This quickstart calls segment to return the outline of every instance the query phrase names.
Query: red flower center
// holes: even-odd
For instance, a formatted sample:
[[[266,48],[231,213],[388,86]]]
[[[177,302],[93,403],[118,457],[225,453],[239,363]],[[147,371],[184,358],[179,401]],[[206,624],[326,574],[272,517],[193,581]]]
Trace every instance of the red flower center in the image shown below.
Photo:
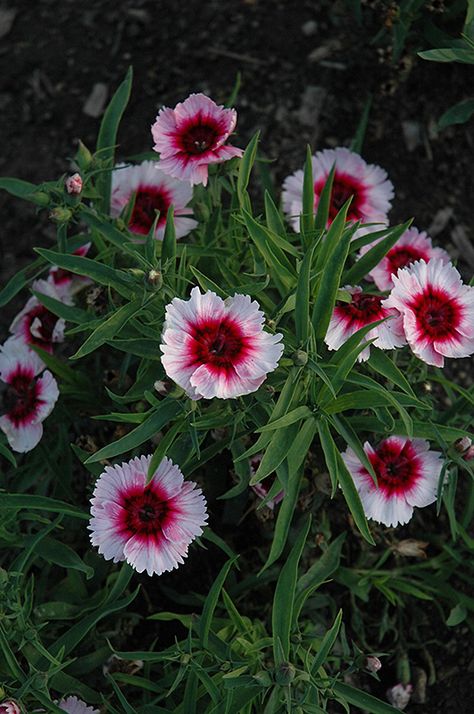
[[[163,498],[160,493],[149,487],[128,494],[124,499],[123,506],[125,513],[123,526],[128,533],[148,536],[152,534],[157,534],[161,532],[161,527],[169,511],[169,505],[166,499]]]
[[[207,364],[219,370],[228,370],[242,359],[249,349],[246,338],[238,324],[229,318],[225,317],[221,319],[215,320],[210,319],[191,327],[191,334],[192,338],[190,363],[194,365],[201,364]]]
[[[365,199],[365,185],[355,177],[345,174],[336,172],[334,177],[329,210],[329,222],[333,221],[339,211],[347,200],[352,196],[352,201],[346,218],[351,221],[355,221],[363,219],[364,215],[361,209]],[[317,180],[314,185],[315,199],[315,208],[328,177],[325,176]]]
[[[170,194],[163,187],[149,186],[140,186],[136,193],[135,203],[129,223],[130,231],[144,235],[148,234],[156,218],[156,211],[159,211],[158,227],[166,223],[168,209],[172,202]]]
[[[407,441],[402,448],[396,443],[389,441],[384,441],[376,450],[375,454],[369,455],[369,459],[373,467],[376,474],[379,488],[383,490],[387,495],[394,495],[402,493],[411,489],[421,475],[420,464],[412,445],[410,441]]]
[[[33,344],[45,349],[49,348],[53,339],[53,333],[59,318],[42,305],[38,305],[31,310],[27,315],[27,340],[29,344]]]
[[[389,251],[386,257],[388,261],[390,271],[392,274],[397,272],[399,268],[403,268],[418,260],[423,259],[428,263],[429,257],[425,252],[408,246],[396,247]]]
[[[53,279],[53,283],[56,285],[61,285],[70,281],[74,274],[70,271],[58,267],[50,272]]]
[[[180,127],[180,134],[179,138],[181,146],[180,150],[188,154],[198,155],[206,152],[206,151],[214,149],[217,142],[222,133],[221,127],[218,122],[214,121],[209,117],[204,118],[200,117],[199,118],[190,120],[187,125]]]
[[[428,286],[425,292],[416,297],[414,301],[409,306],[415,314],[418,328],[422,335],[428,337],[432,340],[443,340],[448,339],[455,334],[456,328],[459,324],[463,310],[456,300],[450,297],[446,292],[439,288]]]
[[[343,317],[350,323],[355,323],[360,326],[366,325],[381,319],[386,316],[381,304],[382,298],[379,296],[357,292],[352,295],[352,299],[351,303],[347,303],[338,301],[336,307],[336,315]]]
[[[42,401],[39,397],[39,392],[38,385],[31,373],[18,371],[18,373],[11,379],[2,396],[3,410],[14,424],[17,427],[26,423],[33,417]]]

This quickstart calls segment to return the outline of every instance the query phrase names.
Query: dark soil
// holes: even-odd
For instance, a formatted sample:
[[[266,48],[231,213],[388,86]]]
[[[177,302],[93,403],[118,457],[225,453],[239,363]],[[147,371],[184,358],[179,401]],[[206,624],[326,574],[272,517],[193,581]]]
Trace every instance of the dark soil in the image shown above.
[[[193,91],[204,91],[220,104],[228,98],[239,71],[243,79],[236,106],[239,113],[237,144],[243,146],[257,129],[261,129],[261,145],[277,187],[288,173],[302,166],[307,142],[314,150],[349,143],[370,93],[373,101],[363,154],[386,169],[397,190],[391,218],[394,223],[414,215],[417,228],[426,230],[457,259],[460,268],[469,278],[473,268],[472,253],[466,247],[472,234],[472,207],[474,196],[472,173],[473,123],[436,132],[436,121],[447,108],[469,95],[473,72],[469,66],[432,64],[417,58],[411,43],[397,66],[392,66],[382,50],[388,43],[370,44],[370,40],[388,19],[384,2],[364,10],[364,27],[357,26],[345,3],[277,0],[97,0],[93,2],[72,0],[14,0],[0,2],[0,132],[2,139],[0,174],[38,182],[55,178],[68,171],[78,138],[93,149],[100,120],[84,114],[84,106],[96,83],[104,83],[110,97],[131,64],[135,73],[133,95],[119,134],[121,157],[151,149],[150,126],[162,104],[173,106]],[[434,660],[439,680],[427,690],[427,703],[409,705],[408,714],[469,714],[473,709],[474,648],[468,632],[461,627],[438,632],[439,650]],[[33,258],[33,247],[54,241],[54,226],[26,205],[1,193],[0,280],[2,284]],[[444,29],[456,35],[461,27],[454,21]],[[4,326],[13,317],[8,309],[1,321]]]

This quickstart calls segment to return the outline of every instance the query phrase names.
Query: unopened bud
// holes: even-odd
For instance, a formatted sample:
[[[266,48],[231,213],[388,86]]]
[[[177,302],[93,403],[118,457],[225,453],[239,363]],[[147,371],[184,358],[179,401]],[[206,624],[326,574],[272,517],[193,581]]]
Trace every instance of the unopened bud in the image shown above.
[[[81,193],[83,186],[83,182],[81,177],[79,173],[75,173],[68,177],[65,182],[65,186],[68,193],[72,195],[78,195]]]
[[[464,454],[472,445],[472,441],[469,437],[465,436],[460,438],[455,441],[453,447],[454,445],[455,450],[462,454]]]
[[[259,684],[262,686],[268,687],[271,686],[272,682],[272,677],[271,679],[270,673],[265,670],[262,670],[253,675],[253,679]]]
[[[374,673],[378,672],[382,667],[382,664],[379,658],[375,656],[368,656],[366,659],[366,668],[369,672]]]
[[[0,705],[0,714],[22,714],[19,705],[13,700],[4,700]]]
[[[37,205],[44,207],[48,206],[50,202],[50,198],[49,194],[43,191],[38,191],[29,195],[27,198]]]
[[[305,351],[298,349],[292,354],[292,358],[293,362],[296,366],[305,366],[308,360],[308,355]]]
[[[400,683],[390,688],[386,693],[389,703],[401,710],[404,710],[408,704],[410,700],[413,689],[413,685],[409,684],[404,685]]]
[[[275,677],[276,683],[282,686],[287,686],[294,680],[296,672],[295,667],[291,663],[283,662],[278,668],[275,673]]]
[[[195,217],[198,221],[205,222],[209,221],[210,214],[208,206],[202,202],[198,202],[194,207],[193,211]]]
[[[75,160],[78,166],[83,170],[87,169],[91,164],[93,160],[93,156],[87,147],[80,140],[78,143],[78,150],[76,154]]]
[[[154,287],[159,288],[162,286],[163,281],[162,277],[162,273],[159,271],[153,269],[149,271],[147,279],[150,284]]]
[[[69,221],[72,217],[72,213],[69,209],[61,207],[55,207],[50,213],[50,217],[54,222],[59,223],[65,223]]]

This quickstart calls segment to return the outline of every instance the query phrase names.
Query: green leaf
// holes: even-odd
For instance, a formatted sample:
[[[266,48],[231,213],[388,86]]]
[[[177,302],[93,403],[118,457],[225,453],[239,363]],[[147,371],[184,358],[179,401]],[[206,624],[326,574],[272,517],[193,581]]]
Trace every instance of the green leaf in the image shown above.
[[[269,192],[265,190],[265,195],[264,199],[265,203],[265,214],[267,227],[272,233],[280,237],[288,242],[286,238],[286,228],[280,212],[276,206]]]
[[[457,604],[452,608],[446,621],[446,625],[450,627],[454,627],[464,622],[467,616],[467,611],[465,607],[461,604]]]
[[[371,348],[368,363],[374,370],[396,385],[407,394],[415,398],[416,396],[408,381],[400,370],[396,366],[391,358],[382,350],[377,348],[372,345]]]
[[[136,249],[130,245],[128,236],[123,233],[115,226],[110,218],[99,215],[86,206],[81,205],[79,209],[79,216],[84,223],[99,234],[106,239],[121,251],[135,257],[137,253]]]
[[[335,163],[329,173],[323,188],[319,197],[314,224],[315,229],[323,231],[328,223],[334,177],[335,173]]]
[[[162,252],[161,254],[162,260],[163,267],[167,261],[173,261],[172,269],[174,269],[176,254],[176,233],[174,219],[174,208],[171,204],[168,209],[165,230],[162,246]]]
[[[247,191],[246,191],[249,183],[251,171],[256,158],[258,144],[260,132],[257,132],[250,141],[240,161],[237,183],[237,193],[241,206],[247,206],[248,202]]]
[[[279,509],[274,531],[274,534],[269,555],[259,574],[260,575],[280,557],[288,537],[290,527],[298,497],[304,472],[301,467],[297,473],[292,474],[291,480],[288,477],[288,467],[285,472],[286,461],[277,471],[277,476],[284,482],[283,474],[288,484],[286,489],[284,498]]]
[[[51,313],[69,322],[77,324],[84,324],[94,319],[94,317],[84,310],[67,304],[50,296],[40,292],[32,290],[33,294]]]
[[[131,319],[142,311],[145,306],[142,298],[138,298],[124,305],[114,312],[97,327],[70,359],[79,359],[91,353],[100,347],[108,341],[113,345],[113,339],[127,323]]]
[[[131,67],[128,70],[125,78],[119,86],[111,100],[104,114],[99,131],[96,149],[101,159],[107,167],[112,168],[114,163],[114,158],[118,127],[130,97],[132,83],[133,71]],[[111,185],[111,171],[104,171],[98,175],[96,182],[97,189],[101,196],[99,203],[99,209],[106,213],[109,213]]]
[[[277,430],[273,436],[265,452],[256,472],[250,481],[250,486],[258,483],[276,470],[287,456],[294,443],[298,430],[298,423],[292,423],[283,430]]]
[[[274,642],[280,641],[282,647],[274,647],[274,658],[276,667],[289,660],[290,640],[292,619],[299,561],[308,535],[311,522],[311,514],[308,514],[304,520],[292,549],[280,572],[274,595],[272,613],[272,631]]]
[[[363,691],[337,680],[332,686],[334,693],[342,700],[358,708],[371,714],[399,714],[401,711]]]
[[[356,285],[377,265],[378,265],[385,255],[412,223],[412,218],[406,223],[391,229],[386,237],[378,241],[374,246],[358,259],[356,263],[344,274],[343,281],[345,285]]]
[[[46,537],[35,546],[34,551],[46,561],[52,563],[59,565],[64,568],[77,570],[84,573],[87,579],[94,577],[94,569],[84,563],[77,553],[71,548],[65,544],[51,537]]]
[[[296,337],[298,345],[305,345],[308,339],[310,323],[309,311],[310,307],[310,277],[314,251],[317,244],[313,244],[306,253],[300,267],[296,291],[295,308],[295,319]]]
[[[308,144],[306,154],[306,158],[304,168],[303,184],[302,207],[302,214],[300,220],[301,226],[300,231],[306,236],[310,235],[314,229],[314,209],[315,197],[313,176],[312,169],[312,155],[310,146]]]
[[[52,264],[79,275],[83,275],[89,277],[96,282],[113,288],[123,296],[129,297],[134,281],[132,277],[122,271],[117,270],[95,260],[85,257],[60,253],[46,249],[37,248],[34,250]]]
[[[346,466],[339,451],[336,448],[336,456],[338,479],[342,489],[346,502],[349,507],[355,523],[365,540],[373,546],[375,543],[369,529],[361,501],[359,495],[355,486],[354,481]]]
[[[331,650],[334,645],[340,630],[342,619],[342,610],[339,610],[333,625],[326,633],[322,641],[317,654],[314,658],[311,667],[311,671],[314,677],[316,675],[319,669],[325,662]]]
[[[246,211],[242,209],[242,213],[246,227],[251,238],[268,266],[272,271],[273,278],[277,277],[283,284],[288,291],[296,284],[296,272],[286,255],[275,242],[272,242],[271,237],[266,228],[255,221],[253,217]]]
[[[316,337],[322,339],[326,334],[336,301],[343,269],[346,261],[353,232],[349,230],[344,230],[350,201],[347,201],[336,216],[324,241],[334,241],[334,245],[324,266],[319,281],[313,311],[312,321]]]
[[[45,270],[45,262],[42,258],[38,258],[23,269],[16,272],[3,288],[0,292],[0,307],[2,307],[8,303],[23,287],[39,276]]]
[[[26,181],[20,179],[8,177],[0,177],[0,190],[5,190],[11,195],[28,201],[43,207],[49,203],[49,195],[41,191],[41,187]]]
[[[262,433],[282,428],[302,419],[313,415],[310,408],[306,406],[300,406],[274,421],[269,421],[265,426],[255,429],[255,433]]]
[[[462,124],[468,121],[474,113],[474,98],[468,98],[458,103],[451,107],[442,115],[438,121],[438,126],[440,130],[454,124]]]
[[[160,407],[149,416],[144,422],[127,434],[111,444],[107,445],[94,454],[89,457],[85,463],[93,463],[114,457],[132,450],[138,447],[160,431],[163,427],[178,415],[182,408],[181,404],[178,401],[171,398],[164,398],[160,404]]]
[[[335,540],[330,543],[319,559],[312,563],[309,569],[298,580],[296,589],[295,610],[295,621],[297,620],[306,599],[316,589],[326,581],[338,570],[340,563],[342,547],[346,537],[346,533],[341,533]]]
[[[459,48],[455,47],[451,48],[447,47],[448,48],[442,48],[419,52],[418,51],[418,56],[425,60],[445,63],[450,62],[457,62],[470,64],[474,64],[474,50],[470,48]]]
[[[14,455],[7,445],[1,442],[0,443],[0,455],[4,457],[7,461],[8,460],[16,469],[17,465],[16,459]]]
[[[209,635],[214,614],[220,594],[222,588],[229,572],[231,568],[237,560],[238,556],[227,561],[224,565],[215,579],[213,584],[206,599],[200,619],[199,624],[199,635],[200,645],[203,649],[207,649],[209,640]]]
[[[203,290],[206,291],[210,290],[214,292],[219,296],[224,299],[228,298],[228,293],[222,290],[216,283],[206,276],[194,266],[190,265],[189,267],[194,276]]]
[[[182,431],[185,420],[185,416],[181,419],[177,420],[175,424],[167,431],[166,435],[162,437],[150,461],[148,472],[148,482],[151,481],[156,470],[165,456],[180,432]]]
[[[91,519],[89,514],[74,506],[59,500],[39,495],[0,493],[0,510],[4,509],[8,509],[20,510],[24,509],[41,510],[60,513],[64,515],[87,520]]]
[[[370,111],[372,103],[372,95],[369,95],[366,101],[354,136],[350,145],[350,151],[360,154],[362,153],[363,145],[368,123]],[[360,12],[360,1],[359,4],[359,14]]]

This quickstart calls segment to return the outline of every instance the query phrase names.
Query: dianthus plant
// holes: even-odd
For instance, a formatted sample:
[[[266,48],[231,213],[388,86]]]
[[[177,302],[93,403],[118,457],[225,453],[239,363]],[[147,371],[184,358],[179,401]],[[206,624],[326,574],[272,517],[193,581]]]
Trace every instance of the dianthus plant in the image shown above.
[[[474,353],[474,289],[464,282],[447,252],[409,223],[391,227],[388,216],[395,190],[383,167],[363,161],[356,145],[307,153],[304,166],[286,179],[280,192],[267,181],[263,196],[251,171],[261,160],[257,135],[243,151],[236,136],[237,112],[199,93],[159,112],[151,133],[143,126],[144,155],[135,160],[116,147],[117,130],[131,90],[130,72],[106,109],[94,154],[80,143],[71,175],[39,185],[12,178],[0,179],[0,188],[37,206],[39,222],[50,218],[57,227],[57,245],[36,248],[37,260],[14,275],[0,293],[5,319],[0,354],[2,389],[0,452],[5,467],[1,476],[0,667],[4,711],[265,713],[332,711],[332,704],[382,714],[398,711],[365,691],[382,664],[374,653],[384,651],[399,672],[391,690],[410,694],[410,647],[426,647],[417,601],[434,599],[451,626],[466,618],[474,603],[465,593],[458,602],[456,577],[473,584],[465,552],[473,544],[466,532],[473,516],[472,447],[467,430],[473,390],[451,381],[450,360]],[[406,556],[425,560],[406,565]]]

